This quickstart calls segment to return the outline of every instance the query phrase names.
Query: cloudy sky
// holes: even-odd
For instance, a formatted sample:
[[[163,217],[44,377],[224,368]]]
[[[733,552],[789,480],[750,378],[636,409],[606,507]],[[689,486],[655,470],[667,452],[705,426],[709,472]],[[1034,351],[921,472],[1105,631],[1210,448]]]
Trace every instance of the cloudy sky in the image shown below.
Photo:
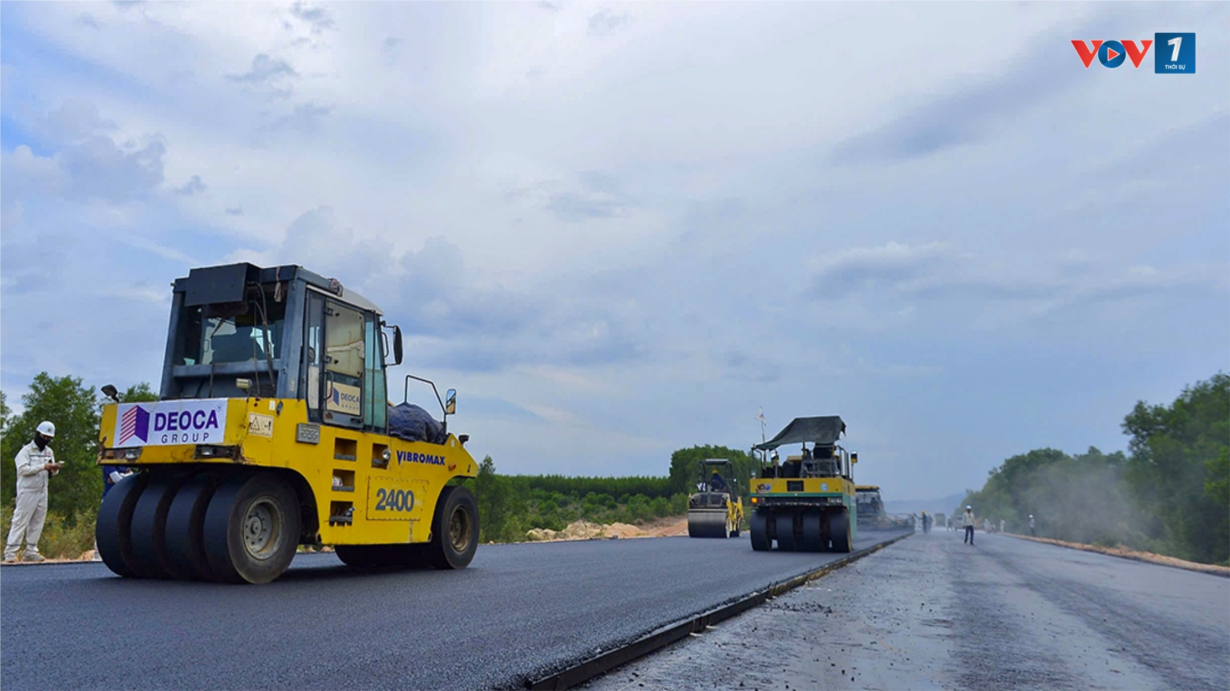
[[[675,448],[708,442],[746,448],[761,437],[755,411],[762,405],[772,434],[796,416],[840,414],[849,426],[848,447],[860,452],[859,480],[881,483],[890,498],[931,498],[976,486],[1007,456],[1037,447],[1121,449],[1120,421],[1138,399],[1169,402],[1188,384],[1230,368],[1230,9],[1225,4],[419,3],[4,3],[0,5],[2,202],[0,384],[14,403],[38,371],[124,385],[159,379],[172,280],[194,267],[239,261],[295,263],[337,278],[379,304],[408,333],[407,365],[400,368],[460,389],[455,431],[471,433],[474,454],[492,454],[500,471],[596,475],[663,474]],[[1138,68],[1083,67],[1072,39],[1151,39],[1157,31],[1196,31],[1198,72],[1184,76],[1154,74],[1152,52]]]

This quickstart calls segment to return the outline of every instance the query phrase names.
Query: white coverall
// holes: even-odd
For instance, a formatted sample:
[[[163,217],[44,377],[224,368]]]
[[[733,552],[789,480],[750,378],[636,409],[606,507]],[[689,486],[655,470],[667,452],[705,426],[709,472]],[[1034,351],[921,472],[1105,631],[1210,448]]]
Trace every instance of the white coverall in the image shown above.
[[[48,477],[59,472],[45,470],[45,464],[54,462],[54,455],[50,444],[40,451],[32,440],[20,450],[15,459],[18,474],[16,484],[16,503],[13,519],[4,552],[4,560],[14,559],[24,536],[27,544],[26,555],[38,554],[37,544],[41,536],[47,511],[48,493]]]

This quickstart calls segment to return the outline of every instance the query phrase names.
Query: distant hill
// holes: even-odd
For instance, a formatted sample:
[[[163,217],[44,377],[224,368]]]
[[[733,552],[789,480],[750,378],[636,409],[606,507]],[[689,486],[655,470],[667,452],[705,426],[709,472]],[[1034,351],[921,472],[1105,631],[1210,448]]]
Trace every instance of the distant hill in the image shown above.
[[[915,514],[925,510],[930,514],[939,513],[950,514],[965,497],[965,491],[944,497],[926,500],[885,500],[885,510],[890,514]]]

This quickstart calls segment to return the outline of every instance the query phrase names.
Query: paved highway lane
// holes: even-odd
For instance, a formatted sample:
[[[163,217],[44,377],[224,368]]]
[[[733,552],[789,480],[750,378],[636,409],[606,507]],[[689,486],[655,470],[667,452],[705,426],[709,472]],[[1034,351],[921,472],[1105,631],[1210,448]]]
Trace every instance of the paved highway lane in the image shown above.
[[[820,566],[838,554],[754,553],[747,537],[728,540],[668,538],[482,546],[470,567],[459,572],[419,571],[355,572],[329,554],[298,556],[285,577],[265,587],[119,579],[100,564],[0,568],[0,684],[6,689],[259,689],[482,688],[513,686],[679,619]],[[865,534],[855,548],[867,547],[886,538],[885,534]]]
[[[996,535],[978,534],[974,548],[962,544],[961,533],[940,532],[912,536],[689,640],[592,681],[587,687],[600,691],[727,687],[752,690],[815,688],[884,689],[1225,689],[1230,688],[1230,579]]]

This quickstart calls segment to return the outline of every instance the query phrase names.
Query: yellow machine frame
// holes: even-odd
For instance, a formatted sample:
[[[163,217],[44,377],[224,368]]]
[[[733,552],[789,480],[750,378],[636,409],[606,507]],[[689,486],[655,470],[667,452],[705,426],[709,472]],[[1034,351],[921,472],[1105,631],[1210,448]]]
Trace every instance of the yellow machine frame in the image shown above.
[[[431,537],[431,523],[438,497],[446,484],[457,478],[476,477],[477,465],[455,435],[449,434],[445,445],[404,441],[391,436],[309,423],[305,401],[295,400],[249,398],[227,400],[226,429],[216,444],[187,444],[137,447],[140,456],[128,459],[133,449],[113,448],[108,436],[116,427],[117,404],[107,404],[102,410],[99,463],[147,467],[187,464],[276,468],[289,472],[301,501],[315,505],[319,543],[354,545],[427,542]],[[297,436],[301,428],[312,429],[318,441],[301,441]]]

